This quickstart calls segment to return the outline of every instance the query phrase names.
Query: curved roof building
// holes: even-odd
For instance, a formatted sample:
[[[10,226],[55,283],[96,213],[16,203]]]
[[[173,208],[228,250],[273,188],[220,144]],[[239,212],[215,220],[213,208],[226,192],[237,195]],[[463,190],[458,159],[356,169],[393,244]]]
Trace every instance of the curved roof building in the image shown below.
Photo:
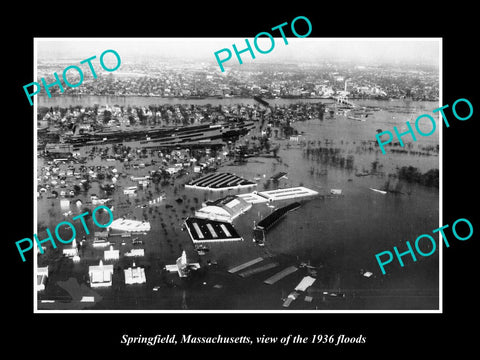
[[[252,204],[237,196],[234,195],[230,195],[212,202],[208,202],[206,206],[195,212],[195,217],[217,221],[231,222],[237,217],[247,211],[252,207]]]

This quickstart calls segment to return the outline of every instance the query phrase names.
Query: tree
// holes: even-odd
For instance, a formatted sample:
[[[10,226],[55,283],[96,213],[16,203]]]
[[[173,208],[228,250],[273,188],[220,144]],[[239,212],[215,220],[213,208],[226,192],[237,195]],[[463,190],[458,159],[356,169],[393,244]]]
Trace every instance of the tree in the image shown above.
[[[107,110],[104,110],[103,115],[103,123],[106,124],[111,120],[111,112]]]
[[[272,152],[274,157],[277,157],[280,146],[281,145],[279,145],[275,146],[272,150]]]
[[[270,151],[271,144],[270,143],[268,139],[268,137],[264,143],[264,147],[267,153]]]
[[[86,191],[84,192],[89,191],[87,190],[91,188],[90,182],[91,181],[87,180],[82,183],[83,191]]]
[[[79,186],[75,184],[74,186],[73,184],[73,190],[75,195],[79,195],[78,194],[81,190],[80,186]]]

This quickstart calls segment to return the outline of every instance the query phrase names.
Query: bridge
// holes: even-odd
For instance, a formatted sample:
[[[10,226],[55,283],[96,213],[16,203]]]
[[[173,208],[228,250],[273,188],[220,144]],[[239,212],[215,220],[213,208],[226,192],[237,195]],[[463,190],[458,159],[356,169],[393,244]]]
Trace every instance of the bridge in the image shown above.
[[[349,106],[353,108],[358,107],[354,103],[348,100],[346,96],[332,96],[331,98],[335,100],[336,102]]]

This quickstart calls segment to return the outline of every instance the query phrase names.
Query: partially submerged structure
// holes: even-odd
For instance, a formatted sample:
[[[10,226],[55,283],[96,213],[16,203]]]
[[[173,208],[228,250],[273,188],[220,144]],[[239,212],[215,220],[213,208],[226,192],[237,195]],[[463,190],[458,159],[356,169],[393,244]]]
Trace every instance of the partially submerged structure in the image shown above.
[[[243,198],[232,195],[211,202],[207,202],[206,205],[199,210],[195,212],[195,217],[205,219],[227,222],[232,222],[235,218],[249,210],[252,206],[252,203],[246,202]]]
[[[178,272],[179,277],[183,278],[188,276],[192,270],[196,270],[200,268],[200,264],[198,263],[190,263],[187,258],[187,256],[185,251],[184,249],[181,256],[177,259],[176,264],[168,265],[165,266],[165,269],[170,272]]]
[[[231,223],[225,222],[215,221],[193,217],[185,219],[185,225],[192,241],[194,244],[201,243],[223,242],[234,241],[243,241],[243,239],[237,232]]]
[[[273,212],[263,219],[254,227],[253,236],[254,240],[259,244],[263,245],[265,238],[265,234],[279,221],[286,216],[288,212],[298,209],[302,204],[295,202],[288,205],[278,209]]]
[[[134,262],[131,268],[130,266],[129,268],[124,270],[125,280],[125,284],[141,284],[146,282],[145,269],[140,267],[136,267]]]
[[[247,193],[248,194],[240,194],[237,196],[253,204],[270,202],[284,200],[289,199],[300,198],[318,195],[318,192],[304,187],[295,187],[289,188],[279,189],[267,191]]]
[[[37,291],[41,291],[45,290],[45,288],[48,277],[49,272],[48,271],[48,266],[44,267],[38,267],[37,270]]]
[[[100,259],[99,265],[93,266],[89,266],[89,270],[90,286],[93,287],[108,287],[112,285],[113,268],[113,264],[107,265],[102,264],[104,263]]]
[[[137,233],[150,231],[151,227],[150,222],[144,221],[132,220],[123,218],[119,218],[112,221],[112,222],[108,227],[109,230],[114,230],[133,233]]]
[[[199,178],[192,181],[185,185],[186,188],[190,188],[208,190],[217,191],[253,187],[257,185],[256,183],[242,178],[236,175],[228,173],[211,173]]]

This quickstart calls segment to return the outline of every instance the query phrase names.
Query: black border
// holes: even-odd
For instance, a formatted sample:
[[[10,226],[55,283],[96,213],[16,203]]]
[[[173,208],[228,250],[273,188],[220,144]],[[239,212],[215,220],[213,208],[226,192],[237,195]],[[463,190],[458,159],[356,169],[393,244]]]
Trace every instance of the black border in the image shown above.
[[[158,356],[178,356],[182,350],[190,350],[190,356],[211,356],[222,350],[234,355],[246,349],[252,354],[261,349],[240,345],[218,346],[121,346],[121,334],[142,335],[191,333],[203,336],[220,334],[254,336],[264,334],[272,336],[326,334],[357,336],[361,334],[367,338],[366,344],[337,347],[324,345],[278,345],[261,346],[263,350],[300,355],[300,351],[315,357],[330,353],[343,354],[347,352],[358,355],[366,352],[382,356],[427,354],[434,356],[447,349],[461,348],[465,352],[475,344],[473,315],[476,311],[475,280],[478,229],[468,242],[452,241],[450,249],[444,249],[444,314],[182,314],[33,314],[32,287],[32,261],[21,263],[14,242],[33,233],[32,179],[33,175],[33,110],[26,101],[22,86],[33,80],[33,37],[157,37],[198,36],[250,38],[261,32],[301,15],[309,18],[313,26],[312,37],[443,37],[443,104],[452,104],[457,98],[468,98],[474,107],[474,116],[466,122],[452,120],[450,128],[444,128],[443,173],[443,224],[451,224],[458,218],[468,218],[478,228],[477,216],[471,205],[475,203],[476,161],[475,144],[478,96],[473,90],[476,84],[475,9],[463,4],[431,5],[421,8],[419,4],[395,3],[373,4],[321,3],[296,5],[289,3],[265,5],[266,9],[244,3],[196,4],[194,8],[184,1],[176,10],[162,4],[72,4],[72,9],[45,4],[41,10],[30,8],[15,27],[3,30],[10,55],[4,55],[7,84],[4,88],[4,106],[7,110],[4,119],[4,188],[6,195],[3,230],[5,258],[4,279],[5,318],[12,312],[12,321],[5,322],[8,336],[3,341],[14,350],[22,350],[27,344],[42,357],[69,356],[77,352],[93,355],[121,355],[154,354]]]

